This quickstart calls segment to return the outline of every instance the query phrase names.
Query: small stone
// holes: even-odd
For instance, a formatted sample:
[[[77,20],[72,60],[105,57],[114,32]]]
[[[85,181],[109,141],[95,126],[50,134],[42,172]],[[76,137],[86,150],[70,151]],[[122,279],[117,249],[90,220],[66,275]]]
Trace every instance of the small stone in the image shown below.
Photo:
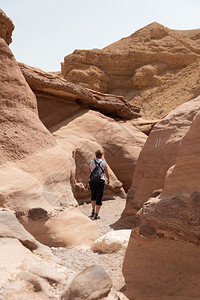
[[[44,219],[46,219],[48,217],[48,213],[45,209],[38,207],[37,208],[33,208],[29,210],[28,215],[29,218],[33,220]]]
[[[140,226],[139,234],[146,237],[153,236],[157,236],[157,233],[155,229],[152,225],[148,224],[144,224]]]

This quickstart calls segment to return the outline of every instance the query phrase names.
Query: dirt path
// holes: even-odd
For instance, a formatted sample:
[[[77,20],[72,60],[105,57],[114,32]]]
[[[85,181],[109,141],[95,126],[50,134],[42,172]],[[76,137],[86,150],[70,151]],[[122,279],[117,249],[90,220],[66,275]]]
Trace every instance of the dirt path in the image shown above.
[[[95,253],[89,249],[73,249],[57,248],[53,249],[54,254],[58,256],[62,261],[64,266],[73,270],[74,271],[80,271],[89,266],[93,264],[99,264],[103,266],[110,275],[113,281],[113,284],[116,290],[123,290],[124,284],[124,279],[122,273],[122,266],[124,258],[124,251],[108,254],[103,254]],[[125,199],[117,197],[116,199],[104,201],[100,213],[100,219],[93,221],[98,223],[100,231],[102,235],[112,230],[117,229],[115,222],[119,219],[122,212],[125,206]],[[91,204],[84,204],[80,206],[80,210],[87,216],[89,216],[91,212]]]

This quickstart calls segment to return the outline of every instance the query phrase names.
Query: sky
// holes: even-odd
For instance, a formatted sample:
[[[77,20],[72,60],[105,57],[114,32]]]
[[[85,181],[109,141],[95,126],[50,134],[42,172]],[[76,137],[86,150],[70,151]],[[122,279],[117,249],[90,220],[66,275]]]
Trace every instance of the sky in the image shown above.
[[[97,48],[101,49],[114,42],[133,33],[137,30],[153,22],[157,22],[171,29],[200,29],[200,0],[0,0],[0,7],[12,20],[15,26],[13,34],[13,41],[10,47],[14,55],[17,60],[31,66],[37,67],[45,71],[59,71],[61,68],[60,63],[64,61],[64,57],[72,53],[76,49],[92,49]]]

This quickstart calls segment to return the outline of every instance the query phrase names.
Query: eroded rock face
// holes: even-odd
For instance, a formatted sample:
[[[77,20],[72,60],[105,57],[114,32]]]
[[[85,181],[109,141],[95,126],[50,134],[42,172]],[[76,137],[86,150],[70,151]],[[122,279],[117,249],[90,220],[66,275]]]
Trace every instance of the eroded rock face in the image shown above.
[[[3,125],[0,130],[1,147],[0,150],[0,162],[1,164],[7,161],[14,161],[25,157],[32,154],[37,151],[41,151],[50,148],[56,144],[55,140],[52,136],[40,121],[37,112],[37,104],[36,99],[30,88],[23,77],[16,61],[9,48],[3,39],[0,39],[0,72],[1,80],[0,82],[1,98],[0,106],[1,110],[0,120]]]
[[[131,188],[127,195],[127,201],[125,209],[122,215],[122,220],[126,225],[131,227],[135,221],[135,215],[142,206],[151,196],[153,192],[163,188],[165,179],[168,169],[175,164],[179,145],[184,135],[186,134],[190,127],[192,120],[199,110],[200,106],[200,97],[198,97],[193,100],[181,105],[170,113],[162,120],[155,125],[149,136],[145,145],[140,154],[134,174]]]
[[[76,115],[72,118],[67,119],[63,122],[50,129],[59,143],[61,143],[66,150],[70,148],[74,151],[74,155],[76,164],[76,170],[75,177],[77,182],[82,183],[86,180],[86,176],[85,171],[88,167],[89,161],[94,158],[95,149],[103,149],[105,158],[110,168],[109,170],[111,177],[110,189],[119,193],[120,191],[120,187],[122,186],[119,182],[123,183],[123,187],[127,190],[130,186],[136,163],[140,152],[146,140],[146,136],[129,123],[124,122],[120,123],[97,112],[89,111],[85,111]]]
[[[76,165],[75,178],[77,182],[74,186],[74,190],[76,198],[83,198],[90,195],[84,189],[83,185],[86,179],[85,171],[88,167],[88,163],[93,157],[96,149],[103,148],[106,160],[112,170],[115,174],[110,186],[110,191],[116,193],[121,193],[121,181],[126,192],[130,186],[135,165],[140,151],[146,140],[146,136],[133,126],[127,122],[117,122],[110,118],[104,116],[102,113],[104,113],[127,120],[132,116],[138,116],[137,109],[128,105],[122,97],[105,95],[70,83],[59,77],[42,71],[37,69],[20,64],[22,72],[37,98],[39,115],[41,120],[45,125],[54,135],[59,143],[64,147],[65,151],[73,153]],[[101,112],[92,112],[89,108],[95,109]],[[133,170],[129,169],[132,164]],[[119,181],[115,180],[117,176]]]
[[[153,23],[135,32],[130,36],[122,39],[108,46],[101,50],[97,49],[89,50],[75,50],[73,54],[66,56],[62,65],[62,75],[71,82],[95,89],[101,92],[105,92],[124,96],[131,103],[141,107],[141,114],[144,119],[157,119],[164,116],[177,106],[193,98],[198,95],[198,91],[199,70],[200,66],[199,61],[200,55],[199,30],[189,31],[177,31],[171,30],[157,23]],[[96,78],[97,83],[95,86],[93,78]],[[102,78],[104,78],[104,86],[102,83]],[[95,71],[91,71],[92,67]]]
[[[151,217],[156,227],[160,228],[164,227],[168,231],[174,231],[176,235],[179,235],[190,241],[198,243],[200,238],[199,228],[199,201],[200,197],[199,180],[199,151],[200,135],[199,131],[200,115],[198,112],[193,121],[191,127],[187,134],[183,138],[178,151],[175,165],[170,168],[166,176],[164,187],[162,193],[156,198],[149,199],[149,200],[142,210],[141,216],[148,219],[151,224]]]
[[[123,97],[118,96],[99,93],[91,90],[86,89],[78,85],[69,82],[58,76],[48,73],[42,71],[38,69],[30,67],[20,63],[20,68],[26,80],[37,97],[39,103],[43,99],[58,101],[56,102],[63,101],[68,104],[77,104],[81,107],[86,108],[97,110],[105,114],[127,120],[127,119],[131,119],[139,117],[139,108],[135,106],[129,104],[125,101]]]
[[[8,18],[6,14],[0,9],[0,38],[4,39],[7,44],[9,45],[12,41],[12,31],[14,30],[14,26],[10,18]]]
[[[71,153],[65,152],[61,146],[57,144],[55,139],[42,123],[38,117],[37,104],[36,98],[25,80],[16,61],[6,43],[3,39],[0,39],[0,91],[1,99],[0,103],[1,113],[0,120],[3,125],[0,130],[1,147],[0,148],[0,171],[1,175],[0,206],[13,209],[22,220],[21,221],[26,223],[28,216],[28,212],[35,207],[48,211],[48,218],[41,218],[40,228],[35,220],[31,229],[35,233],[35,237],[42,240],[41,236],[45,235],[48,230],[48,226],[53,227],[52,223],[58,223],[61,213],[55,210],[56,207],[65,208],[72,206],[77,206],[77,202],[74,198],[70,181],[75,171],[75,164],[73,159]],[[96,240],[98,233],[96,226],[88,219],[87,229],[89,240]],[[56,226],[57,230],[52,233],[62,245],[73,245],[73,241],[69,238],[66,240],[64,236],[59,234],[59,226]],[[48,237],[49,245],[56,244],[55,238]],[[80,215],[78,219],[82,223]],[[90,225],[93,229],[90,232]]]
[[[197,278],[197,273],[200,266],[199,255],[200,228],[199,219],[199,211],[200,191],[199,182],[200,178],[199,171],[200,166],[199,153],[200,135],[199,131],[200,121],[200,113],[197,113],[188,131],[183,137],[179,146],[175,163],[167,172],[162,193],[154,198],[150,198],[143,206],[137,215],[139,220],[138,225],[132,232],[124,264],[124,274],[127,284],[127,294],[130,299],[138,296],[149,300],[149,296],[167,300],[172,294],[175,299],[184,298],[194,298],[198,299],[200,296],[200,287]],[[141,270],[145,270],[145,282],[141,275]],[[150,230],[144,230],[144,226],[152,229]]]
[[[198,275],[200,263],[199,258],[199,247],[193,244],[179,240],[168,239],[164,238],[144,238],[133,231],[128,246],[123,266],[123,274],[125,278],[126,286],[126,294],[129,300],[140,299],[149,300],[160,299],[164,300],[173,299],[198,299],[200,296],[200,287],[198,279]]]

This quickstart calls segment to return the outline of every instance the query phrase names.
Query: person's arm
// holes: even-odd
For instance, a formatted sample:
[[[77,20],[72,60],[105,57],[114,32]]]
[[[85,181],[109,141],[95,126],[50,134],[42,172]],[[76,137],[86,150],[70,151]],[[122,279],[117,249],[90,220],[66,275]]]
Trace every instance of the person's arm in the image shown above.
[[[107,180],[107,184],[111,183],[110,182],[109,179],[109,175],[107,166],[105,166],[105,173]]]
[[[88,188],[89,184],[90,168],[90,164],[89,164],[87,172],[86,181],[85,180],[86,184],[85,182],[85,188]]]

